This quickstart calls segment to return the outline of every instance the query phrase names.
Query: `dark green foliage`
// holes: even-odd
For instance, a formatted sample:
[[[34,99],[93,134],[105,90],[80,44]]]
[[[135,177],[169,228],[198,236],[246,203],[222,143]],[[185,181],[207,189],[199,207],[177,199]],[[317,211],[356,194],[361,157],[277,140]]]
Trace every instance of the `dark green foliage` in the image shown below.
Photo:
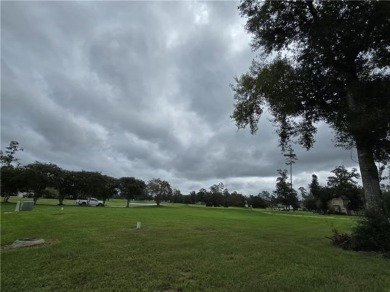
[[[63,205],[63,200],[67,197],[75,199],[80,192],[78,185],[78,179],[77,172],[64,170],[61,170],[55,184],[58,191],[58,195],[59,205]]]
[[[160,205],[161,201],[166,201],[171,199],[173,192],[169,182],[156,178],[158,179],[153,179],[149,181],[146,187],[146,189],[149,194],[149,195],[153,197],[158,207]]]
[[[10,196],[12,195],[16,195],[18,191],[19,184],[16,178],[20,172],[20,169],[15,167],[11,165],[3,165],[5,166],[1,166],[1,187],[0,189],[2,198],[3,197],[3,202],[7,202]]]
[[[351,237],[349,234],[345,233],[340,233],[337,229],[333,229],[332,232],[333,233],[331,237],[328,237],[331,241],[333,245],[340,247],[344,249],[350,249],[351,247]]]
[[[277,178],[276,189],[274,193],[276,197],[277,203],[281,204],[287,208],[289,208],[289,206],[293,206],[294,210],[298,208],[298,201],[297,194],[295,190],[291,188],[291,184],[287,182],[287,170],[282,170],[278,169],[279,177]]]
[[[277,203],[277,198],[275,196],[271,195],[271,193],[267,191],[263,191],[258,195],[263,199],[264,199],[268,207],[275,207]]]
[[[197,199],[198,202],[202,202],[206,203],[207,191],[206,189],[202,188],[196,193]]]
[[[324,214],[329,213],[340,213],[336,210],[332,210],[329,205],[330,200],[334,198],[340,198],[347,202],[346,205],[347,212],[353,211],[357,212],[363,209],[363,190],[357,186],[357,182],[353,179],[360,177],[353,168],[350,172],[342,166],[338,166],[334,170],[330,171],[336,175],[328,177],[327,186],[325,187],[319,185],[318,178],[314,173],[312,176],[312,181],[309,185],[310,194],[304,197],[304,205],[306,209],[316,211]]]
[[[195,191],[192,191],[189,196],[189,201],[191,204],[195,204],[195,203],[199,202],[199,201],[197,197],[197,195]]]
[[[367,216],[358,221],[356,226],[353,229],[351,236],[351,248],[355,250],[369,251],[390,252],[390,227],[389,220],[385,217],[380,216],[376,215],[367,215]]]
[[[310,196],[309,194],[308,200],[306,204],[308,209],[311,210],[315,210],[324,213],[326,213],[328,208],[327,207],[327,203],[331,198],[331,196],[327,196],[327,192],[324,192],[319,184],[317,175],[313,174],[311,183],[309,184]]]
[[[354,179],[358,179],[360,176],[354,167],[350,172],[343,166],[339,166],[330,172],[334,173],[334,176],[328,177],[327,186],[332,189],[334,197],[344,198],[349,200],[347,207],[348,211],[358,211],[363,209],[363,191],[357,185],[357,181]]]
[[[268,207],[270,207],[269,206],[266,200],[259,194],[260,195],[254,196],[250,196],[249,201],[252,208],[260,208],[264,209]]]
[[[107,200],[114,197],[118,194],[119,188],[119,183],[118,179],[106,175],[102,175],[103,185],[101,195],[97,198],[102,199],[104,205]]]
[[[58,198],[59,194],[58,190],[52,187],[47,187],[43,190],[42,195],[42,197],[48,199]]]
[[[224,201],[223,193],[225,188],[222,182],[218,183],[220,184],[215,184],[210,187],[210,191],[207,193],[205,202],[207,207],[208,206],[218,207],[223,206],[228,206],[229,202],[227,196],[225,202]]]
[[[389,222],[387,218],[376,215],[368,215],[359,219],[353,228],[351,234],[340,233],[335,229],[332,230],[333,233],[331,237],[328,237],[334,245],[338,246],[344,249],[350,249],[358,251],[372,251],[381,252],[390,255],[390,233]]]
[[[202,202],[200,201],[202,200],[198,201],[198,197],[195,191],[192,191],[189,195],[185,195],[181,194],[180,190],[175,189],[173,192],[173,194],[171,202],[174,203],[193,204],[197,203],[198,202]]]
[[[228,197],[229,206],[236,207],[245,207],[246,201],[247,200],[243,195],[238,193],[235,191],[229,194],[228,192],[224,192],[225,197],[229,196]]]
[[[62,205],[65,198],[71,198],[75,199],[77,196],[96,197],[104,201],[114,195],[117,189],[117,181],[113,178],[102,174],[98,172],[76,171],[68,171],[63,169],[52,163],[46,163],[36,162],[20,167],[19,160],[14,156],[17,151],[24,150],[19,148],[19,143],[15,141],[11,141],[5,152],[1,151],[0,155],[2,167],[1,168],[1,194],[6,202],[10,195],[16,195],[19,191],[29,193],[35,203],[42,195],[46,197],[56,197],[59,201],[59,205]]]
[[[1,196],[3,197],[3,201],[7,202],[10,196],[17,194],[18,188],[17,182],[15,178],[19,173],[19,159],[14,155],[19,151],[23,151],[23,149],[19,147],[19,143],[16,141],[11,141],[9,145],[4,152],[0,149],[0,158],[1,172],[0,176],[1,180]]]
[[[138,196],[142,196],[146,191],[146,185],[144,181],[142,180],[137,179],[133,177],[121,177],[118,182],[118,186],[121,196],[125,198],[127,202],[126,207],[129,207],[130,199],[134,199]]]
[[[184,196],[182,195],[180,190],[174,188],[171,200],[172,203],[182,203],[189,204],[190,202],[190,198],[188,195],[188,198],[184,198]]]
[[[314,197],[316,198],[316,201],[317,211],[322,213],[323,214],[329,213],[328,212],[329,208],[329,204],[328,203],[334,196],[334,192],[332,188],[326,187],[321,187]]]
[[[332,127],[335,132],[337,145],[347,147],[356,146],[365,192],[365,207],[373,212],[383,213],[382,203],[380,199],[379,179],[374,160],[384,162],[390,160],[390,94],[390,53],[388,47],[390,40],[390,3],[385,1],[266,1],[244,0],[239,7],[242,16],[247,18],[246,29],[253,35],[252,47],[260,52],[260,61],[254,61],[248,73],[237,78],[233,89],[235,93],[235,108],[232,117],[240,129],[249,125],[252,134],[257,131],[259,118],[266,107],[272,113],[283,150],[292,139],[308,149],[313,146],[317,123],[322,120]]]
[[[335,174],[333,175],[335,176],[328,177],[328,183],[327,181],[328,186],[334,188],[336,192],[341,192],[345,189],[349,189],[351,185],[357,186],[357,181],[354,179],[359,179],[360,175],[358,174],[356,169],[354,168],[350,171],[349,171],[343,166],[337,166],[334,170],[330,171]]]
[[[18,190],[31,193],[33,194],[33,199],[35,205],[38,200],[43,194],[46,187],[57,188],[56,183],[62,170],[56,165],[51,163],[42,163],[37,161],[21,168],[18,174],[15,178],[18,186]]]
[[[0,162],[2,166],[4,165],[9,166],[13,164],[14,163],[17,165],[15,166],[19,166],[19,159],[15,157],[15,154],[19,151],[23,151],[23,149],[19,147],[19,142],[15,141],[11,141],[9,145],[10,146],[7,146],[5,151],[4,153],[1,149],[0,152]]]
[[[316,204],[317,200],[314,196],[310,194],[311,195],[306,196],[303,200],[303,207],[307,210],[313,211],[317,211],[317,206]]]
[[[77,172],[77,178],[80,195],[87,197],[95,197],[100,199],[104,197],[105,195],[105,187],[106,183],[103,175],[99,172],[85,171],[80,171],[82,172]]]
[[[364,190],[360,187],[352,187],[351,189],[347,190],[344,191],[344,195],[349,201],[348,205],[347,203],[347,208],[348,210],[358,212],[364,209]]]

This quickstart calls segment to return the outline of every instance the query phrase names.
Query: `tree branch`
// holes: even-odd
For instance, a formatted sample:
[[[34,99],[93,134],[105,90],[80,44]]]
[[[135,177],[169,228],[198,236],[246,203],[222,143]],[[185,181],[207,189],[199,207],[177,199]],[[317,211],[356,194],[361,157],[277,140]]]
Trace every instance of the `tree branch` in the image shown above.
[[[313,0],[309,0],[311,1],[306,1],[307,6],[314,20],[314,22],[317,22],[318,18],[318,14],[313,4]]]

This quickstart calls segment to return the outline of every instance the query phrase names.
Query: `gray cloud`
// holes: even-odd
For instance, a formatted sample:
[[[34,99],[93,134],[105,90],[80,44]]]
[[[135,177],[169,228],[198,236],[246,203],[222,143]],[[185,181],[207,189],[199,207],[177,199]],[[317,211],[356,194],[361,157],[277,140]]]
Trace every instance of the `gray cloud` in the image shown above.
[[[5,148],[10,140],[18,140],[25,150],[21,155],[23,164],[36,160],[55,163],[66,169],[92,170],[115,176],[133,176],[148,180],[154,177],[166,179],[185,193],[223,181],[228,188],[248,194],[273,189],[277,168],[287,168],[278,146],[278,140],[266,116],[262,117],[259,133],[253,136],[246,130],[238,131],[229,117],[233,110],[233,93],[229,86],[235,76],[245,72],[255,55],[249,48],[250,37],[243,30],[244,20],[239,17],[236,2],[3,2],[1,14],[2,51],[1,62],[1,148]],[[306,186],[313,171],[325,179],[331,169],[342,164],[353,168],[357,163],[350,159],[350,152],[334,148],[331,139],[332,134],[326,126],[320,125],[317,144],[311,152],[295,147],[299,159],[294,166],[294,183]]]

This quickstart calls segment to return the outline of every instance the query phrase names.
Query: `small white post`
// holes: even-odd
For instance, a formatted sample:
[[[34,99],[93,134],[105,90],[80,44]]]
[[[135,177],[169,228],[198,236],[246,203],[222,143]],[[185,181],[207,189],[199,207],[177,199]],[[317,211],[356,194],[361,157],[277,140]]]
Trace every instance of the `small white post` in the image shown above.
[[[19,212],[20,211],[21,203],[19,200],[16,205],[15,212]]]
[[[136,228],[137,230],[141,229],[141,222],[137,222]]]

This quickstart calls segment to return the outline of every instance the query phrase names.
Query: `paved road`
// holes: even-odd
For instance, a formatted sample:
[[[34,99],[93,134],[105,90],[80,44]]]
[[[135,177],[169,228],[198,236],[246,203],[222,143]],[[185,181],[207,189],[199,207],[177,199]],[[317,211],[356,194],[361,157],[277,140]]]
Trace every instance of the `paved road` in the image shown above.
[[[129,207],[136,206],[155,206],[158,204],[154,203],[131,203],[130,202]],[[126,207],[126,205],[122,206],[110,206],[106,204],[106,208],[107,207],[119,208]]]

